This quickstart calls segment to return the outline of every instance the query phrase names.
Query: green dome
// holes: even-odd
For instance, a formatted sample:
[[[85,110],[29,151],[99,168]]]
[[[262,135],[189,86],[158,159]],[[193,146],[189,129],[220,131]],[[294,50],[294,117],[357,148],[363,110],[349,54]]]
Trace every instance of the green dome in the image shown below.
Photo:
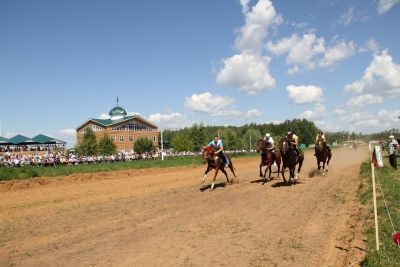
[[[127,115],[127,111],[123,108],[118,106],[113,108],[112,108],[109,113],[110,116],[113,117],[117,116],[119,117],[123,117]]]

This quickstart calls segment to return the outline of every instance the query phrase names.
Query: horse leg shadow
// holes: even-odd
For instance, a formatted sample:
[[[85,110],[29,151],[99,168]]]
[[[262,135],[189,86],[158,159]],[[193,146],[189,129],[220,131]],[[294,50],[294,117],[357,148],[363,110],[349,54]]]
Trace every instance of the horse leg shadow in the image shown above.
[[[222,188],[226,187],[226,183],[224,182],[220,182],[222,183],[218,183],[214,184],[214,186],[213,190],[215,190],[217,188]],[[203,192],[207,190],[211,189],[211,184],[207,184],[209,185],[206,185],[200,188],[199,191]]]

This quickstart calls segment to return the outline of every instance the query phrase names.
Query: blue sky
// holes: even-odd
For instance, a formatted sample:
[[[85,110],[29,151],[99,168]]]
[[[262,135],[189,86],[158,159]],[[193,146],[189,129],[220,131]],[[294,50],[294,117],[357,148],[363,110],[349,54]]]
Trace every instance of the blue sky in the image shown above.
[[[114,105],[117,94],[122,106],[132,113],[137,113],[157,124],[162,116],[167,128],[180,128],[198,122],[216,125],[242,125],[248,123],[282,122],[286,119],[305,118],[313,121],[324,131],[352,131],[368,133],[399,127],[400,65],[400,30],[400,0],[309,0],[297,1],[287,0],[271,1],[267,0],[137,1],[49,1],[36,1],[2,0],[0,4],[0,107],[1,135],[9,137],[17,133],[32,136],[39,132],[74,142],[74,129],[89,118],[103,118]]]

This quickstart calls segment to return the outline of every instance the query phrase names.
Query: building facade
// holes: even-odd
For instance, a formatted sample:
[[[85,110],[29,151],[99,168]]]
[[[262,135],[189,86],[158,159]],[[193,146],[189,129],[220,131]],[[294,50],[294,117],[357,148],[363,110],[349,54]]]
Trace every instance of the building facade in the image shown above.
[[[109,113],[110,117],[109,119],[95,119],[91,118],[85,122],[76,129],[77,133],[77,145],[80,145],[83,139],[84,132],[87,127],[91,128],[95,134],[97,142],[106,134],[116,143],[117,151],[130,151],[134,146],[135,141],[140,137],[145,137],[152,141],[155,146],[158,146],[158,127],[142,117],[138,115],[127,115],[127,111],[123,108],[119,106],[117,100],[117,106],[111,109]]]

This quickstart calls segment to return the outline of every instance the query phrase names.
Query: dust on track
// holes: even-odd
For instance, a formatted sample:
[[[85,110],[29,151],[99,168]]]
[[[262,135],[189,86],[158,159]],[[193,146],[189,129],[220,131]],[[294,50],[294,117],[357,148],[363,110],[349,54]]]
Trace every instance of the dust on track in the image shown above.
[[[284,187],[274,172],[274,180],[264,184],[258,177],[259,158],[247,158],[233,159],[238,176],[238,183],[226,184],[223,176],[219,173],[216,190],[212,192],[199,190],[205,166],[160,169],[158,168],[87,174],[78,174],[62,177],[33,179],[25,181],[0,182],[0,265],[37,266],[113,265],[134,266],[183,265],[202,266],[207,265],[256,266],[344,266],[357,263],[363,258],[366,245],[363,241],[363,225],[360,218],[365,210],[358,202],[357,193],[360,184],[359,171],[360,163],[368,158],[367,151],[360,148],[356,151],[334,150],[328,176],[308,175],[315,173],[315,159],[310,151],[306,153],[299,184]]]

